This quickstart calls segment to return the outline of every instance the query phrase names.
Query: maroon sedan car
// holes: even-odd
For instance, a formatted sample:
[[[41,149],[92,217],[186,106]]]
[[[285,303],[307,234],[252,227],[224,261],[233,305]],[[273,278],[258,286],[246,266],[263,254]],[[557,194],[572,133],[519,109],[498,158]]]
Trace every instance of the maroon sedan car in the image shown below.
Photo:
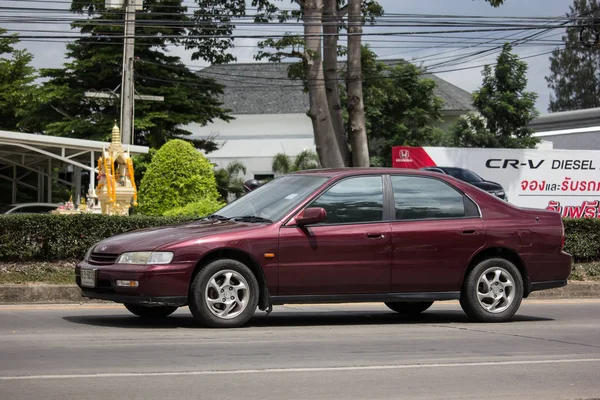
[[[392,310],[407,315],[415,315],[426,310],[436,301],[458,299],[465,313],[475,321],[497,322],[509,320],[532,291],[565,286],[572,266],[571,256],[564,252],[564,230],[560,214],[552,211],[518,208],[476,187],[447,175],[415,170],[366,168],[304,171],[277,178],[205,218],[180,225],[155,228],[125,233],[104,240],[90,248],[84,260],[76,266],[76,280],[85,297],[123,303],[128,310],[141,317],[166,317],[179,307],[188,305],[194,317],[206,327],[238,327],[247,323],[257,308],[270,311],[273,305],[308,303],[383,302]]]

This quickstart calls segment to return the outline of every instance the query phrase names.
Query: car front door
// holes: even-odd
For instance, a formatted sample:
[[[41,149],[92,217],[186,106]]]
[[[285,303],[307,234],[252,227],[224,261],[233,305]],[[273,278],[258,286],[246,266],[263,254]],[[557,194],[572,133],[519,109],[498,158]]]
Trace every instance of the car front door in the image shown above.
[[[479,210],[476,204],[462,193],[443,180],[432,177],[411,175],[390,175],[390,184],[394,198],[395,214],[391,223],[392,230],[393,250],[391,282],[391,291],[397,293],[434,292],[460,291],[461,277],[472,256],[485,245],[486,237],[484,224],[479,215]]]
[[[381,175],[369,175],[346,178],[333,184],[307,207],[322,207],[328,215],[322,223],[300,227],[294,225],[281,227],[280,232],[279,267],[279,295],[338,295],[388,292],[390,283],[391,253],[391,229],[389,221],[384,221],[384,208],[383,179]]]

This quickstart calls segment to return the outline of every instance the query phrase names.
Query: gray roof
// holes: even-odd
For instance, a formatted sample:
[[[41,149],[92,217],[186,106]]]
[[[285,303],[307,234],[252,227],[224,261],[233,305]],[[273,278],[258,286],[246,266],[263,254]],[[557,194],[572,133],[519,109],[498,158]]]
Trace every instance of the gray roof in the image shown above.
[[[288,79],[288,67],[293,63],[284,62],[280,63],[236,63],[210,66],[197,73],[201,76],[214,79],[225,86],[223,99],[224,107],[232,110],[232,114],[285,114],[306,113],[309,108],[308,94],[304,92],[302,82]],[[457,111],[464,112],[474,110],[470,93],[432,74],[426,76],[436,82],[435,94],[444,100],[443,111]],[[389,64],[396,64],[407,61],[402,60],[382,60]],[[340,63],[340,68],[346,67],[344,63]]]

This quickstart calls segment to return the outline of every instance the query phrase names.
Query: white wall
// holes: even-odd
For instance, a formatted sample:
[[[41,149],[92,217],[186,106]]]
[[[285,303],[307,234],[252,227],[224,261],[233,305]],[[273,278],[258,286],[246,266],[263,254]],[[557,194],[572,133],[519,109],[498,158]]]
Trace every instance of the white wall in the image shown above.
[[[313,130],[310,118],[304,114],[261,114],[257,115],[234,115],[235,119],[230,122],[226,122],[218,120],[204,127],[197,124],[190,124],[185,128],[192,132],[192,137],[204,138],[214,136],[216,141],[223,147],[216,151],[206,155],[210,161],[224,168],[230,162],[235,160],[243,162],[247,169],[244,179],[251,179],[256,174],[267,174],[272,173],[271,166],[273,156],[278,153],[284,153],[293,158],[305,149],[315,150]],[[445,128],[454,122],[460,117],[460,113],[447,113],[442,116],[444,122],[440,123],[440,128]]]
[[[185,128],[192,132],[192,136],[205,138],[209,136],[216,136],[215,140],[223,147],[206,155],[211,161],[221,167],[225,167],[228,163],[235,160],[243,162],[247,169],[245,179],[251,179],[256,174],[272,174],[271,166],[273,156],[278,153],[284,153],[293,158],[305,149],[315,150],[314,136],[310,118],[304,114],[265,114],[261,115],[236,115],[234,120],[230,122],[219,121],[203,127],[193,123]]]

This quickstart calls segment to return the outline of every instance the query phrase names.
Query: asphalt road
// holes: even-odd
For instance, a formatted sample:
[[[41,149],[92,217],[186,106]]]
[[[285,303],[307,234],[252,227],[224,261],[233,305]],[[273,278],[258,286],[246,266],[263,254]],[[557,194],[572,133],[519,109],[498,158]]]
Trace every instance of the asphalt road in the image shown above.
[[[235,330],[214,330],[198,327],[185,307],[161,322],[146,322],[131,315],[119,305],[0,305],[0,400],[125,399],[155,400],[184,399],[397,399],[473,398],[580,399],[600,398],[600,301],[564,301],[526,301],[512,323],[480,324],[469,322],[456,302],[436,304],[416,321],[404,320],[381,304],[277,307],[271,315],[257,314],[249,327]]]

